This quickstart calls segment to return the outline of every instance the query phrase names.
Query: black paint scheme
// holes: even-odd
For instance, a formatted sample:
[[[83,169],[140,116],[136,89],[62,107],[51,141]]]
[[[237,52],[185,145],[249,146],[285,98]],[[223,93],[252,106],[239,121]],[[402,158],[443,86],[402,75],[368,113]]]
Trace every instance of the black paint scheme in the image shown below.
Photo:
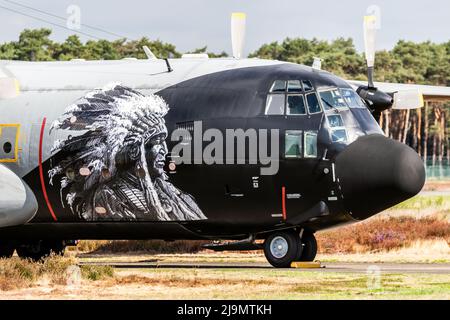
[[[418,156],[409,148],[382,136],[378,125],[367,108],[348,108],[301,116],[265,115],[267,94],[275,80],[309,80],[316,91],[332,88],[350,88],[346,82],[329,73],[293,64],[281,64],[270,66],[245,68],[209,74],[183,82],[158,92],[168,103],[170,110],[165,119],[170,134],[177,127],[202,120],[203,131],[209,128],[226,129],[279,129],[280,149],[279,172],[275,175],[260,175],[260,165],[225,165],[181,164],[172,173],[167,167],[171,157],[166,160],[166,169],[173,184],[195,197],[197,203],[208,219],[194,222],[81,222],[66,208],[62,208],[58,189],[51,186],[46,182],[50,200],[59,222],[53,222],[43,196],[37,168],[24,178],[34,191],[39,203],[39,211],[31,222],[23,226],[1,229],[0,237],[7,239],[185,239],[240,239],[252,234],[262,237],[274,230],[291,228],[295,226],[315,231],[364,219],[416,194],[422,187],[424,178],[423,167]],[[283,155],[284,148],[285,130],[318,131],[317,158],[286,159]],[[332,142],[326,120],[326,114],[340,114],[348,125],[356,128],[361,137],[349,145]],[[283,216],[282,191],[285,187],[285,220]],[[46,173],[49,167],[50,158],[43,165]],[[258,188],[253,184],[257,176]],[[170,150],[174,146],[167,140]]]

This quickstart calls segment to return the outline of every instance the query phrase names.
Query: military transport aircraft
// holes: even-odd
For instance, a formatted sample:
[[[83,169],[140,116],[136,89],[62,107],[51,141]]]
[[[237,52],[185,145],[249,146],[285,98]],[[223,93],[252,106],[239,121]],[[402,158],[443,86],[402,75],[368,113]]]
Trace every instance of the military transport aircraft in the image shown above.
[[[208,239],[212,241],[208,248],[216,250],[263,249],[269,262],[275,267],[288,267],[292,261],[313,261],[317,251],[314,233],[320,230],[363,220],[417,194],[424,185],[425,173],[422,159],[410,147],[385,137],[376,120],[381,111],[391,108],[417,108],[423,106],[423,99],[450,99],[450,88],[380,83],[373,83],[375,40],[374,17],[365,17],[366,54],[369,70],[369,84],[343,80],[319,68],[278,61],[255,59],[241,59],[245,27],[245,14],[232,14],[233,58],[210,59],[205,55],[185,55],[180,59],[158,59],[146,48],[147,60],[40,62],[0,61],[0,256],[9,258],[15,250],[20,257],[39,259],[53,252],[60,253],[77,239]]]

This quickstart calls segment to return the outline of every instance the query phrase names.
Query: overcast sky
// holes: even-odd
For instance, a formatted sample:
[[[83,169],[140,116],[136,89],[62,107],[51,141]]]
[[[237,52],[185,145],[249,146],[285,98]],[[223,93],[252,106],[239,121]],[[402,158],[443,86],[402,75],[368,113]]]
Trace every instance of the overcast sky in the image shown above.
[[[81,11],[81,23],[101,28],[134,39],[146,36],[152,39],[158,39],[175,44],[178,50],[182,52],[207,45],[209,50],[217,52],[224,50],[230,53],[230,13],[240,11],[247,13],[247,28],[245,53],[252,52],[262,44],[290,37],[300,37],[330,40],[340,37],[353,37],[359,51],[363,48],[362,19],[371,5],[375,4],[380,8],[381,18],[381,29],[378,35],[377,49],[391,49],[398,40],[426,41],[443,42],[450,40],[450,0],[417,1],[405,0],[224,0],[128,0],[124,1],[90,0],[61,0],[57,1],[43,0],[36,1],[26,0],[11,0],[55,15],[67,17],[67,8],[71,5],[78,5]],[[51,27],[54,31],[52,38],[56,40],[64,40],[71,32],[1,8],[6,7],[59,24],[66,25],[65,21],[56,19],[16,5],[7,0],[0,0],[0,42],[16,40],[21,30],[28,28]],[[83,27],[80,31],[111,40],[116,38],[110,35]],[[84,40],[90,39],[85,36],[80,36]]]

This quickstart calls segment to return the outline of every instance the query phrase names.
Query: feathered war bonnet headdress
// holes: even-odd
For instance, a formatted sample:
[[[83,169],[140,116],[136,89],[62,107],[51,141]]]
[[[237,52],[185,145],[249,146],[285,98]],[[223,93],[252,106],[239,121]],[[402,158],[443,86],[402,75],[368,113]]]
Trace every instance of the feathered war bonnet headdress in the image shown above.
[[[119,155],[125,151],[135,162],[136,169],[140,169],[142,173],[139,177],[148,201],[155,209],[159,220],[168,220],[151,182],[145,156],[145,144],[154,136],[163,134],[167,137],[167,129],[163,118],[169,110],[168,106],[162,98],[156,95],[144,95],[132,89],[117,84],[113,84],[101,89],[94,90],[68,108],[61,118],[53,123],[51,130],[59,129],[75,131],[80,131],[80,135],[57,141],[51,152],[60,152],[65,158],[49,171],[50,184],[57,175],[61,175],[61,196],[66,193],[66,200],[73,212],[80,212],[83,217],[91,217],[94,209],[91,204],[93,195],[98,187],[112,179],[117,172],[118,168],[116,161]]]

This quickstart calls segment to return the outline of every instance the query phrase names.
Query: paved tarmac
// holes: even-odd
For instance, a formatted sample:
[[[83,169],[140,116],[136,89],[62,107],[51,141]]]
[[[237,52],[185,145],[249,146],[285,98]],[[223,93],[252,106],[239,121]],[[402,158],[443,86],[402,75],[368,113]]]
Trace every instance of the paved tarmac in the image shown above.
[[[435,274],[450,274],[450,264],[446,263],[429,264],[409,263],[347,263],[327,262],[321,264],[321,268],[299,268],[281,269],[284,270],[290,270],[294,272],[308,271],[321,272],[361,273],[374,272],[401,274],[410,273]],[[146,260],[138,262],[80,262],[80,265],[107,265],[115,268],[126,269],[164,268],[169,269],[195,268],[202,269],[275,269],[267,263],[229,263],[225,262],[203,263],[188,263],[184,262],[176,263],[171,262],[167,263],[154,260]]]

